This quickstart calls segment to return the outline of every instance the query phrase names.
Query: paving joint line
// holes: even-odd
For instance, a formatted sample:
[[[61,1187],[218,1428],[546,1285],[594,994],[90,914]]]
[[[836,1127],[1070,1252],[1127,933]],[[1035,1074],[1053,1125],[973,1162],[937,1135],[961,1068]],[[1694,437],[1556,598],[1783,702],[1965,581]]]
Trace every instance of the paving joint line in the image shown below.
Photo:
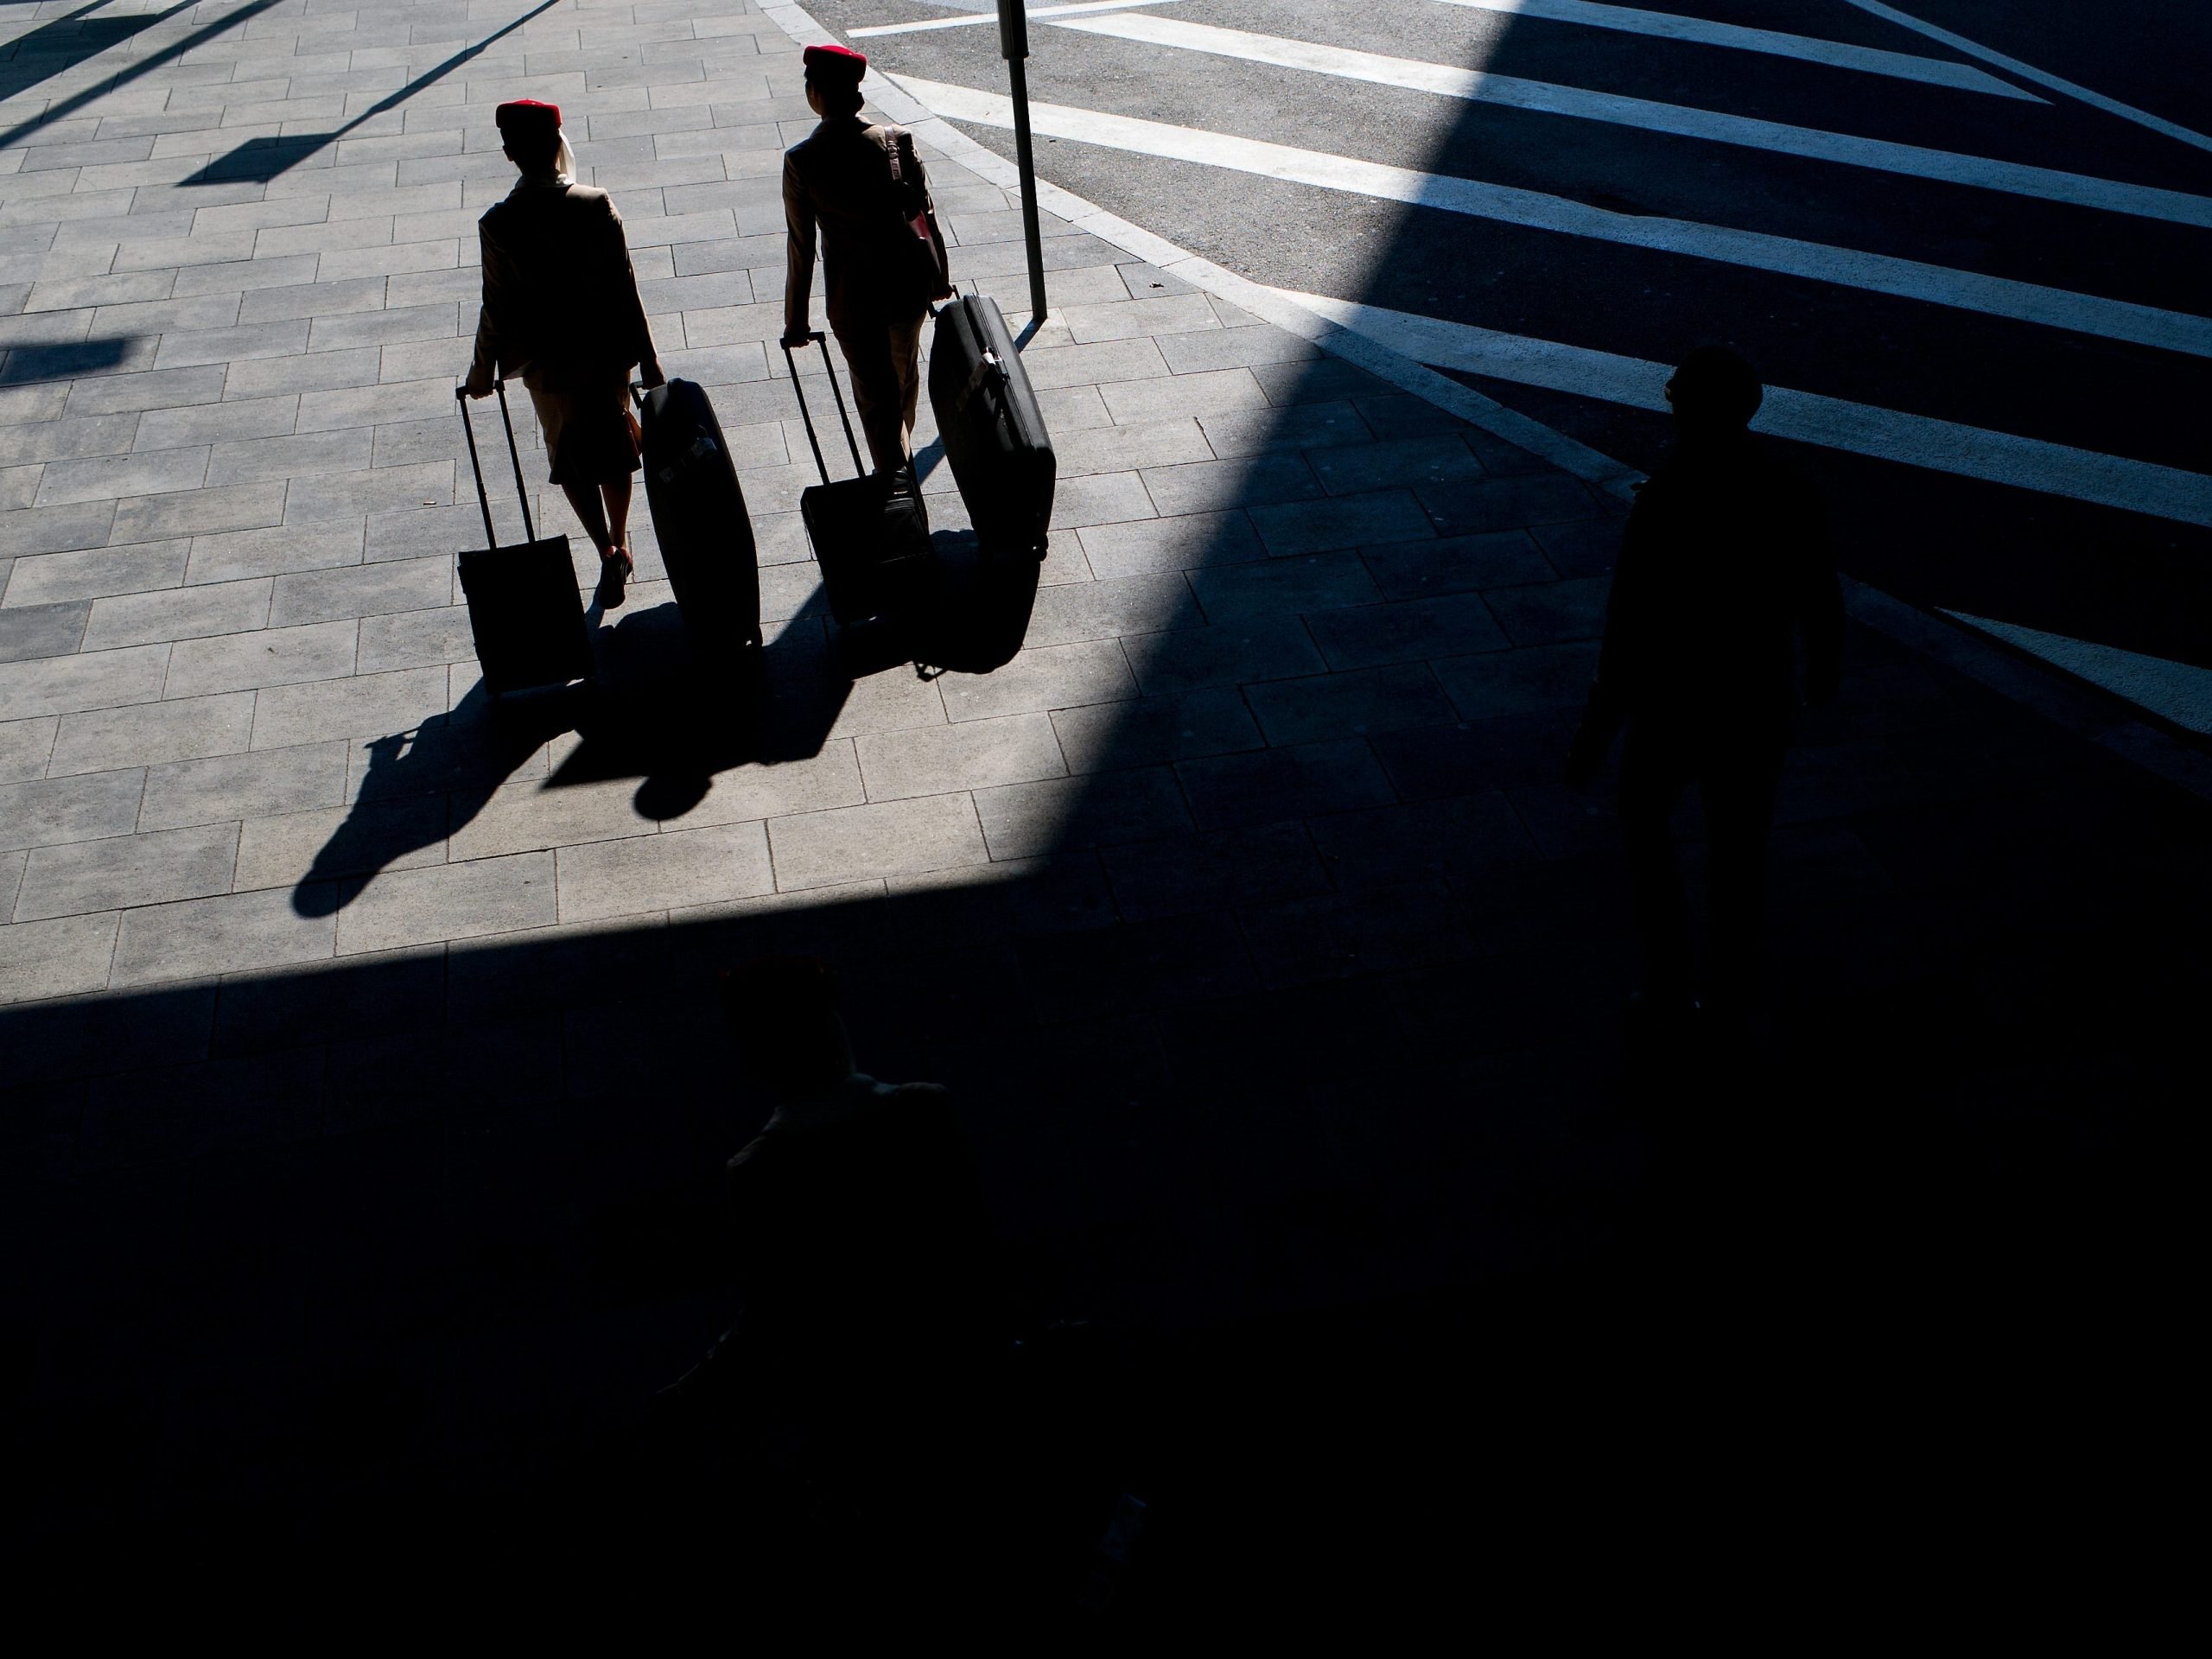
[[[1187,251],[1055,184],[1039,180],[1039,204],[1089,233],[1397,386],[1491,435],[1540,457],[1624,504],[1632,501],[1644,474],[1616,459],[1516,411],[1409,358],[1308,312],[1267,288]],[[2148,712],[2055,664],[2008,646],[1928,607],[1916,606],[1847,576],[1847,611],[1865,626],[2207,802],[2212,802],[2212,756]],[[973,172],[1005,189],[1020,185],[1016,167],[928,109],[886,70],[871,102]],[[779,1],[760,9],[798,46],[836,37],[800,6]],[[2115,719],[2113,704],[2132,711]]]

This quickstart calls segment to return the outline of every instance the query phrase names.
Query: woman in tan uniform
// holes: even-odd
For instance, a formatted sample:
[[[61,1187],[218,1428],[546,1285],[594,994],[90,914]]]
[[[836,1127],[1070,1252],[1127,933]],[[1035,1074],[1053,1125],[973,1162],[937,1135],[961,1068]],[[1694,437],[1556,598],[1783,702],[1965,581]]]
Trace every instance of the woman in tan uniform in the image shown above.
[[[807,343],[817,225],[820,231],[827,318],[849,364],[859,417],[876,469],[893,472],[908,466],[918,395],[920,332],[931,302],[949,296],[943,242],[938,232],[925,173],[908,131],[896,125],[868,125],[860,119],[866,58],[843,47],[817,44],[804,52],[808,103],[821,119],[814,132],[786,153],[782,184],[788,235],[785,344],[797,348]]]
[[[618,214],[607,192],[573,182],[573,156],[561,129],[558,106],[526,99],[498,105],[495,116],[507,155],[522,174],[513,190],[480,219],[484,296],[466,391],[476,398],[490,394],[495,376],[520,377],[529,391],[544,436],[553,483],[560,485],[601,558],[601,598],[608,607],[620,602],[624,581],[634,569],[626,539],[632,474],[639,468],[638,429],[626,395],[632,365],[647,387],[664,384]]]

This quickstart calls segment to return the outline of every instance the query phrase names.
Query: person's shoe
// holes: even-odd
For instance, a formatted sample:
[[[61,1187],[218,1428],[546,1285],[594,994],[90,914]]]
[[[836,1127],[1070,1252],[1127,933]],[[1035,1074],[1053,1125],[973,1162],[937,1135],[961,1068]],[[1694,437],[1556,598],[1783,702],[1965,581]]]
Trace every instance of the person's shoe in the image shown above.
[[[616,609],[624,602],[626,581],[634,574],[634,563],[627,548],[617,546],[601,556],[601,567],[598,592],[599,602],[603,609]]]

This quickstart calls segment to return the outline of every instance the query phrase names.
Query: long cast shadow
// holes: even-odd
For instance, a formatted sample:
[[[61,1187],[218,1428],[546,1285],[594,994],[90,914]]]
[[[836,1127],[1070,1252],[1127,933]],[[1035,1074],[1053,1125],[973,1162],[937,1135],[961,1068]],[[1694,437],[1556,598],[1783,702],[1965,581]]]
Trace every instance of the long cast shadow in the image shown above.
[[[595,630],[600,672],[595,685],[521,698],[495,713],[480,683],[446,719],[372,740],[351,809],[294,889],[293,909],[302,917],[327,916],[355,901],[380,871],[442,842],[472,822],[548,740],[574,730],[579,739],[543,785],[547,789],[635,776],[640,779],[633,804],[641,821],[677,823],[705,798],[716,774],[741,766],[787,764],[819,755],[858,677],[877,673],[989,673],[1020,651],[1037,588],[1036,562],[986,558],[969,531],[939,531],[933,539],[941,579],[935,611],[913,626],[825,632],[826,610],[818,590],[765,646],[760,661],[732,676],[696,660],[674,603],[626,612],[616,624]]]
[[[0,354],[0,386],[69,379],[105,372],[121,365],[143,336],[108,336],[64,343],[17,345]]]
[[[15,61],[27,71],[22,77],[0,73],[0,96],[30,88],[155,24],[195,8],[201,0],[181,0],[161,12],[80,22],[92,6],[49,22],[17,42]],[[90,87],[55,101],[45,110],[0,134],[0,148],[13,145],[70,116],[110,93],[174,62],[232,29],[280,3],[282,0],[248,0],[245,4],[226,12],[184,38],[134,61]],[[45,52],[24,53],[24,42],[41,39],[51,43],[54,63],[47,64]]]
[[[493,44],[566,0],[543,0],[532,10],[412,79],[337,129],[318,133],[250,138],[224,156],[213,158],[182,182],[188,186],[244,181],[267,184],[380,115],[395,108],[483,53]]]
[[[2205,810],[2089,744],[2054,768],[2035,720],[1859,635],[1849,701],[1873,737],[1843,747],[1777,861],[1782,1026],[1794,1064],[1730,1120],[1707,1097],[1647,1098],[1644,1129],[1624,1124],[1610,1033],[1625,946],[1611,823],[1550,786],[1589,666],[1573,642],[1505,660],[1484,601],[1535,626],[1550,576],[1602,575],[1617,523],[1594,510],[1535,541],[1483,516],[1520,500],[1526,458],[1484,447],[1483,478],[1409,490],[1433,537],[1292,555],[1263,541],[1240,493],[1147,574],[1175,598],[1125,633],[1136,683],[1114,700],[1046,710],[1077,775],[1028,785],[1058,816],[1015,856],[821,902],[803,891],[677,923],[661,916],[156,985],[0,1011],[0,1230],[31,1273],[8,1275],[10,1432],[42,1530],[105,1561],[176,1559],[181,1539],[251,1540],[380,1573],[401,1538],[454,1554],[581,1545],[603,1578],[639,1516],[575,1473],[728,1322],[734,1276],[713,1249],[714,1173],[768,1108],[735,1085],[711,984],[730,960],[803,950],[840,963],[858,1052],[874,1073],[950,1084],[983,1167],[1016,1305],[1151,1335],[1085,1418],[1121,1432],[1163,1522],[1151,1562],[1189,1592],[1302,1611],[1318,1584],[1377,1601],[1548,1556],[1588,1586],[1621,1567],[1709,1567],[1710,1530],[1682,1540],[1677,1493],[1788,1474],[1806,1497],[1748,1506],[1799,1555],[1853,1542],[1859,1512],[1827,1477],[1863,1452],[1885,1502],[1957,1457],[1919,1382],[2012,1313],[2044,1352],[1967,1395],[2013,1452],[2084,1405],[2045,1381],[2084,1300],[2129,1310],[2160,1214],[2138,1202],[2174,1101],[2201,1083]],[[1262,367],[1272,410],[1230,473],[1283,530],[1336,510],[1303,451],[1337,430],[1395,442],[1451,429],[1382,385],[1325,360]],[[1489,698],[1417,727],[1345,711],[1319,737],[1285,701],[1332,649],[1390,657],[1404,622],[1421,690],[1436,629],[1471,630],[1459,677]],[[587,734],[558,776],[638,776],[658,817],[740,749],[729,727],[644,690],[612,730]],[[370,775],[450,825],[523,763],[466,704],[456,722],[380,740]],[[799,687],[783,753],[818,751],[849,687],[811,612],[771,686]],[[612,629],[615,659],[670,660],[672,619],[649,609]],[[717,1491],[671,1517],[718,1548]],[[385,859],[365,825],[323,868]],[[2078,1345],[2133,1388],[2124,1343]],[[747,1562],[723,1554],[703,1569],[719,1592]],[[1622,1536],[1587,1526],[1622,1502]]]

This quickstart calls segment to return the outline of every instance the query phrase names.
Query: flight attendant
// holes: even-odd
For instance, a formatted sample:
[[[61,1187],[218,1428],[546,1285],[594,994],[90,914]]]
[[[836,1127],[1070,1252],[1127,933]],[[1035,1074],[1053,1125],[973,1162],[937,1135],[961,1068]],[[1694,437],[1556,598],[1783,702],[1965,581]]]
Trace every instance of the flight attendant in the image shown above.
[[[626,246],[622,220],[607,192],[574,182],[574,161],[556,105],[524,99],[499,105],[494,114],[506,155],[522,175],[513,189],[480,219],[484,298],[466,391],[472,397],[489,395],[496,375],[522,378],[538,416],[550,466],[550,481],[561,486],[601,558],[601,602],[618,605],[633,566],[626,534],[633,474],[640,467],[638,429],[626,394],[632,366],[649,388],[664,383]]]
[[[868,125],[860,118],[866,57],[840,45],[815,45],[804,51],[807,100],[821,121],[814,131],[786,153],[782,184],[788,230],[785,344],[796,348],[807,342],[817,227],[824,270],[824,311],[849,365],[858,414],[876,470],[893,472],[908,466],[920,380],[918,342],[930,302],[951,294],[925,174],[909,131],[893,124]]]

